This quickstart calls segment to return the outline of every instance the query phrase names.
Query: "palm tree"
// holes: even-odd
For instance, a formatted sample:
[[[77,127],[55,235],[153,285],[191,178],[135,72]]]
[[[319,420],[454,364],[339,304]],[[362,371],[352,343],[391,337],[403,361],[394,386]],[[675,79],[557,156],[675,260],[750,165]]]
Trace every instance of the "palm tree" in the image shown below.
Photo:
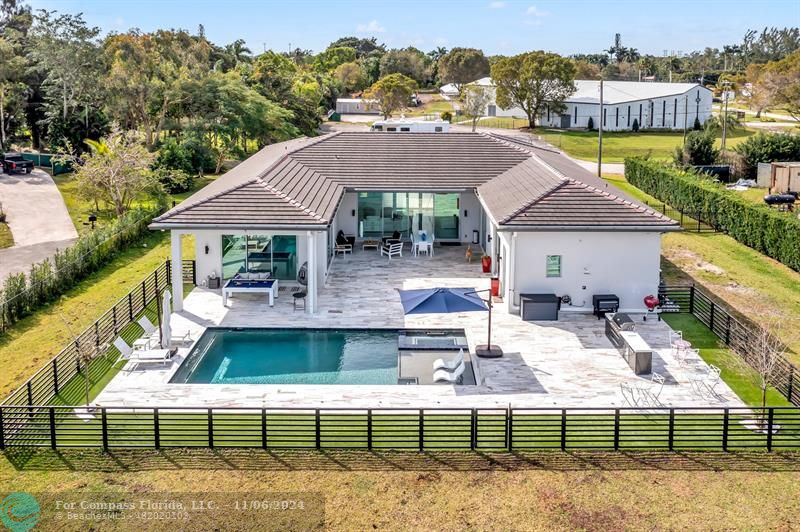
[[[435,64],[442,56],[446,55],[448,51],[446,47],[440,46],[432,50],[427,54],[432,60]]]
[[[232,43],[225,46],[225,51],[233,65],[235,67],[242,63],[246,63],[250,62],[252,58],[251,56],[252,52],[249,48],[245,46],[245,41],[242,39],[237,39]]]

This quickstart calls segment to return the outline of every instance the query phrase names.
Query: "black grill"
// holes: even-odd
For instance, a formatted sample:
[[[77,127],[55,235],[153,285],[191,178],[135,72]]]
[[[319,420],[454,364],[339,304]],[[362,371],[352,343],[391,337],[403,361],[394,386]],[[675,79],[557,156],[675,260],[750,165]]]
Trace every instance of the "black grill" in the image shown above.
[[[616,313],[619,308],[619,297],[613,294],[592,295],[593,307],[593,313],[599,319],[605,316],[606,313]]]

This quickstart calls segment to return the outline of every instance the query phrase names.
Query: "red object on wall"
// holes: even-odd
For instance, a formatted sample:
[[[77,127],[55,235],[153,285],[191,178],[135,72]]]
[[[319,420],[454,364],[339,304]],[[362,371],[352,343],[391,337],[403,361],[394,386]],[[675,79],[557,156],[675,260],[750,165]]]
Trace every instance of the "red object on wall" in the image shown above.
[[[492,261],[490,256],[486,255],[484,255],[481,259],[482,269],[483,273],[490,273],[491,271],[491,267]]]
[[[500,290],[500,279],[497,277],[493,277],[491,280],[491,296],[499,296]]]

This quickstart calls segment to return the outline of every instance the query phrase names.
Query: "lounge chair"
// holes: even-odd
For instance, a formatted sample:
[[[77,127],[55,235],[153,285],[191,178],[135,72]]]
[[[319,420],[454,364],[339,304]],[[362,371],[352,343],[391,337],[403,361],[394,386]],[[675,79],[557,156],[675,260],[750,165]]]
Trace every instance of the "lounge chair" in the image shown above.
[[[160,333],[157,328],[146,316],[142,316],[138,321],[139,325],[144,329],[144,335],[150,337],[150,344],[160,344]],[[169,340],[169,344],[185,344],[192,341],[190,331],[185,332],[187,333],[181,334],[173,333]]]
[[[340,230],[337,235],[334,250],[335,255],[341,253],[344,257],[348,253],[352,254],[353,250],[353,245],[348,240],[343,231]]]
[[[157,327],[152,323],[146,315],[142,315],[137,322],[144,330],[144,336],[149,336],[156,331]]]
[[[390,261],[393,256],[398,256],[402,257],[403,242],[398,242],[396,243],[392,243],[384,244],[381,248],[381,256],[387,255]]]
[[[459,350],[459,352],[451,361],[445,361],[444,359],[440,358],[433,362],[433,367],[434,371],[442,369],[449,371],[453,371],[459,367],[464,361],[464,353],[463,348]]]
[[[397,243],[401,241],[401,233],[398,231],[394,231],[391,237],[383,237],[382,240],[382,244],[385,245],[391,244],[393,243]]]
[[[447,382],[457,384],[461,382],[463,374],[466,370],[466,366],[463,359],[453,372],[450,372],[444,369],[436,370],[433,374],[433,382]]]
[[[140,350],[134,350],[121,337],[117,337],[113,344],[120,352],[123,359],[133,363],[132,367],[127,371],[132,371],[137,368],[140,364],[155,363],[165,364],[170,362],[170,349]]]

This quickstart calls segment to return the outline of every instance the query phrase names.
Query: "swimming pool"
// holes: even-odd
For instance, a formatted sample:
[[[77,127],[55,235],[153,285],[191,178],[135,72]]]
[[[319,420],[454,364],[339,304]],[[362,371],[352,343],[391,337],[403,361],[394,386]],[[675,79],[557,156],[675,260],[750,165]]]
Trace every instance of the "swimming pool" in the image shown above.
[[[250,384],[344,384],[375,385],[398,384],[398,332],[377,330],[285,329],[212,329],[206,330],[170,382],[175,383]]]

